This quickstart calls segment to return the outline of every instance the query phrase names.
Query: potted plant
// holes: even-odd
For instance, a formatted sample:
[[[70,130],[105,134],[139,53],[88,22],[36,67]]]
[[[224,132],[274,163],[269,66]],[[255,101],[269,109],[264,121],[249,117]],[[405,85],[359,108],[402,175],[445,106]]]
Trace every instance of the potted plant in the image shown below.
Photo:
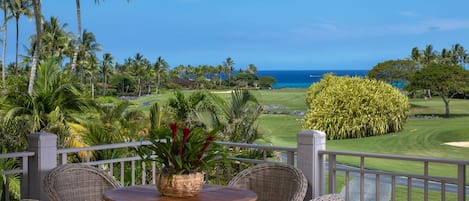
[[[221,146],[214,142],[217,132],[221,129],[215,129],[209,132],[201,128],[191,128],[187,126],[180,126],[176,123],[170,123],[169,128],[158,129],[150,134],[148,139],[151,143],[150,145],[137,147],[137,152],[143,161],[155,161],[159,171],[155,176],[157,180],[157,187],[160,193],[167,196],[183,197],[196,195],[200,191],[204,181],[204,177],[202,171],[213,167],[214,163],[222,161],[225,157],[222,151]]]

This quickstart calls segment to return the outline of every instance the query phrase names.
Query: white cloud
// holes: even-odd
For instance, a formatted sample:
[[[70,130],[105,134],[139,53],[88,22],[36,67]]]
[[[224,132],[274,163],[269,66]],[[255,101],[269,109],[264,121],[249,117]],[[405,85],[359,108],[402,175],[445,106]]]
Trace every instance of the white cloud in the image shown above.
[[[418,14],[414,12],[410,11],[402,11],[398,13],[400,14],[398,15],[410,17],[414,17],[418,16]]]

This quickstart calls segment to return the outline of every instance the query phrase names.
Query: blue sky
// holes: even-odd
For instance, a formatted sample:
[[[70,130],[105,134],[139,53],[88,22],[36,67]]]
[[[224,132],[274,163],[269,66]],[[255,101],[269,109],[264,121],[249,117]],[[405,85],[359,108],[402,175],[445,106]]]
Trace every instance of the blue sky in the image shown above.
[[[104,52],[110,52],[119,63],[139,52],[152,62],[160,55],[173,67],[179,65],[220,64],[228,57],[234,59],[236,69],[244,68],[249,64],[255,64],[259,70],[283,70],[306,69],[310,70],[361,69],[370,69],[378,63],[387,60],[408,58],[413,47],[423,48],[430,43],[439,51],[443,48],[450,48],[456,42],[469,49],[469,1],[463,0],[444,1],[438,0],[395,0],[391,1],[361,0],[331,0],[327,1],[305,0],[144,0],[107,0],[95,5],[92,0],[81,0],[82,28],[94,33]],[[67,23],[69,32],[77,33],[75,1],[69,0],[44,0],[42,10],[47,19],[51,16],[57,16],[62,23]],[[14,22],[10,21],[9,25],[8,60],[14,61]],[[20,26],[22,44],[27,44],[26,38],[34,29],[32,21],[24,20]]]

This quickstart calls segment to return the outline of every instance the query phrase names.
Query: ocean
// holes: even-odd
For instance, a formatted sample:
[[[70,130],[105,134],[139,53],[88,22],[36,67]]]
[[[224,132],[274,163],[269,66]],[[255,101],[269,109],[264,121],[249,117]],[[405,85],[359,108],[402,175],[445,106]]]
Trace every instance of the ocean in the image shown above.
[[[328,73],[332,73],[337,76],[357,76],[362,77],[366,76],[368,70],[298,70],[288,71],[282,70],[278,71],[270,70],[264,71],[258,71],[256,76],[271,76],[275,78],[277,82],[273,86],[274,89],[285,88],[306,88],[310,87],[314,83],[320,81],[324,74]]]

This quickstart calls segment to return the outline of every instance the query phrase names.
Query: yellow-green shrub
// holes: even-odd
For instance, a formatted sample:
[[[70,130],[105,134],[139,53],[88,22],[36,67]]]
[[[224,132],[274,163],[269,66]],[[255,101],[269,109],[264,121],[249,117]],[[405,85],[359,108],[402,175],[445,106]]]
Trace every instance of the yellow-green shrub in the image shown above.
[[[407,97],[401,94],[399,90],[386,83],[380,81],[355,77],[338,77],[331,74],[326,74],[321,81],[310,86],[306,96],[306,103],[308,106],[308,111],[304,118],[303,128],[324,131],[329,139],[338,139],[357,138],[385,134],[391,132],[400,131],[406,121],[409,110],[409,103]]]

